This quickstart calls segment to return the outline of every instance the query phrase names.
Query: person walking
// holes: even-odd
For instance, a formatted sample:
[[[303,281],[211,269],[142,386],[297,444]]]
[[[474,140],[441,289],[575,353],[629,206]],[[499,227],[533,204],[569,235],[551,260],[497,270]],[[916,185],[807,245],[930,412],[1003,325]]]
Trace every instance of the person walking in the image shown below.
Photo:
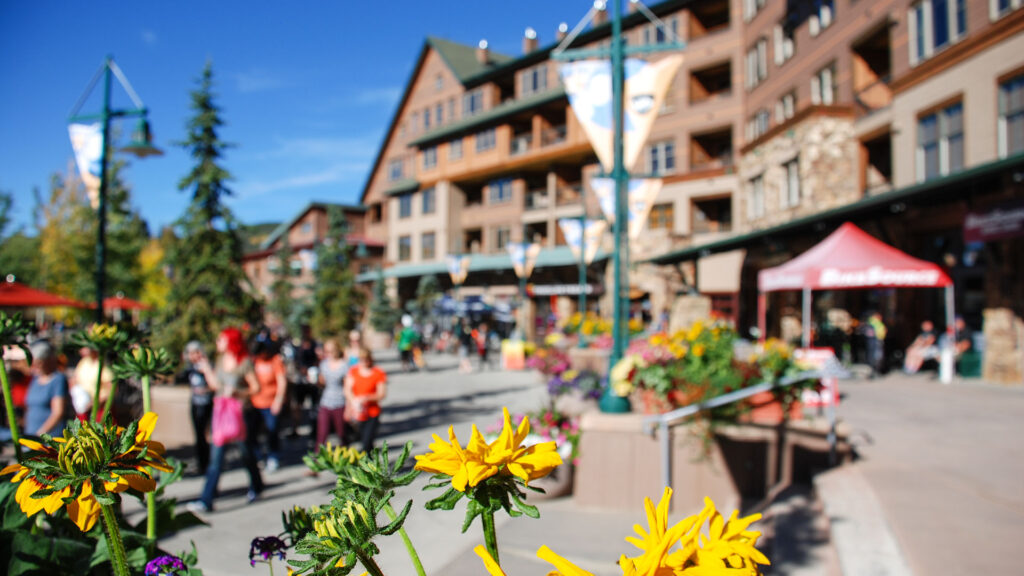
[[[190,389],[191,395],[190,401],[192,425],[195,439],[195,450],[199,475],[206,475],[210,460],[210,446],[207,436],[210,430],[213,408],[213,393],[199,367],[206,359],[199,341],[190,341],[185,348],[185,354],[186,368],[179,377],[177,381],[187,383]]]
[[[472,372],[472,366],[470,358],[471,351],[475,349],[475,342],[472,330],[467,319],[463,318],[457,328],[458,351],[459,361],[459,371],[462,373],[468,373]]]
[[[99,358],[98,352],[92,348],[82,347],[79,352],[80,358],[72,375],[70,395],[77,418],[84,421],[88,419],[93,404],[97,377],[100,373]],[[106,361],[102,371],[98,415],[101,419],[105,403],[112,387],[113,376],[109,365]]]
[[[348,439],[346,434],[345,411],[346,400],[345,393],[345,378],[350,369],[358,364],[358,350],[351,358],[353,364],[349,366],[348,358],[343,358],[337,341],[333,339],[327,339],[323,345],[325,357],[320,364],[319,376],[320,384],[323,389],[321,394],[317,417],[316,438],[317,446],[325,444],[329,435],[332,431],[338,436],[340,445],[348,445]]]
[[[869,317],[866,324],[866,331],[868,355],[868,360],[873,372],[873,376],[878,376],[882,374],[884,367],[885,360],[884,353],[885,340],[887,333],[887,328],[879,312],[873,312]]]
[[[491,368],[489,357],[489,342],[490,334],[488,325],[485,323],[481,323],[478,328],[475,338],[477,351],[480,363],[480,371]]]
[[[413,325],[412,316],[406,315],[402,319],[402,327],[398,337],[397,346],[400,353],[402,367],[403,371],[408,372],[415,369],[414,356],[414,349],[419,339],[418,335]]]
[[[349,332],[348,339],[348,344],[344,351],[344,355],[347,368],[353,368],[359,361],[359,356],[362,349],[361,331],[354,329]]]
[[[385,398],[387,390],[387,377],[383,370],[375,366],[371,352],[364,347],[359,353],[359,363],[350,369],[346,377],[345,384],[346,408],[349,420],[358,423],[363,452],[368,452],[372,449],[379,426],[380,402]]]
[[[66,425],[65,413],[69,399],[68,383],[65,375],[58,370],[58,358],[55,350],[48,342],[38,341],[29,346],[33,358],[32,367],[33,374],[25,398],[24,432],[26,436],[38,438],[42,435],[61,436]]]
[[[189,510],[195,512],[211,512],[217,495],[220,476],[225,463],[226,449],[233,444],[240,449],[243,462],[248,472],[250,480],[248,499],[250,503],[256,500],[263,491],[264,486],[256,460],[246,441],[240,403],[259,392],[259,384],[254,373],[241,332],[235,328],[227,328],[221,332],[216,342],[218,357],[214,367],[204,358],[197,366],[204,376],[209,387],[216,395],[212,432],[214,443],[211,453],[211,460],[201,498],[189,504]]]
[[[249,414],[247,437],[250,449],[258,460],[263,460],[260,456],[262,451],[259,440],[261,430],[266,436],[267,452],[265,470],[268,474],[276,471],[280,465],[279,457],[280,453],[279,417],[285,402],[287,390],[286,369],[277,345],[269,339],[257,340],[254,352],[253,368],[260,390],[252,396],[251,401],[253,409]]]

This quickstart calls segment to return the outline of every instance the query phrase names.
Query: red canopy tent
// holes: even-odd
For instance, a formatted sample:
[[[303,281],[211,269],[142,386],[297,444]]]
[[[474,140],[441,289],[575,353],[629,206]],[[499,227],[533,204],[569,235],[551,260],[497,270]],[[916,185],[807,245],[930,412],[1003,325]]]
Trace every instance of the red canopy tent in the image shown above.
[[[787,263],[760,271],[758,275],[758,313],[760,337],[764,338],[766,326],[766,292],[796,290],[803,291],[803,346],[810,347],[811,292],[815,290],[833,290],[905,287],[946,289],[947,332],[952,338],[954,327],[953,283],[944,270],[936,264],[912,257],[868,234],[852,223],[846,222],[821,242]]]
[[[146,310],[150,309],[150,306],[141,302],[121,295],[119,295],[112,297],[108,297],[104,299],[104,309],[133,310]]]
[[[87,305],[76,300],[70,299],[32,288],[12,280],[0,282],[0,307],[11,308],[34,307],[64,307],[87,308]]]

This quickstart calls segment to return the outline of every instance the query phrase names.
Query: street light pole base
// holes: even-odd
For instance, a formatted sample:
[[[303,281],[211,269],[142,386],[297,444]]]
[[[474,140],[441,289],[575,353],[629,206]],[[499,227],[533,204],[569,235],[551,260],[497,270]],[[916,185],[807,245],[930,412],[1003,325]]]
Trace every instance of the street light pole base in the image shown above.
[[[600,411],[604,413],[629,413],[631,410],[631,405],[629,399],[612,393],[610,389],[606,389],[598,403]]]

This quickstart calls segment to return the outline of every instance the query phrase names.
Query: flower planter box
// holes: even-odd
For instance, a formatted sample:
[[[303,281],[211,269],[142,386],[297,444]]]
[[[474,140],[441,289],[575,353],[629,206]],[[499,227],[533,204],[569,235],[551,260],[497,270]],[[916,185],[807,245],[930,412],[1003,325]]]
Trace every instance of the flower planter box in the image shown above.
[[[739,419],[743,422],[747,422],[767,424],[780,424],[783,419],[783,404],[777,400],[772,392],[761,392],[749,398],[748,402],[751,407],[749,411]],[[801,420],[803,416],[803,410],[801,402],[795,400],[790,407],[789,421]]]
[[[609,367],[610,350],[604,349],[582,348],[571,348],[567,350],[570,360],[570,365],[572,369],[579,371],[588,370],[597,374],[602,378],[607,376]]]

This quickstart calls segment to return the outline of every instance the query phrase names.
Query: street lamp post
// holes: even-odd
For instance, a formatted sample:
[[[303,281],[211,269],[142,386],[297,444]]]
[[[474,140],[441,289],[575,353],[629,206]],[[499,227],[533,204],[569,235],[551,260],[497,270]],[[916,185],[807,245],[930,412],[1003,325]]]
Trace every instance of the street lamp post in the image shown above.
[[[96,322],[104,322],[104,297],[106,290],[106,224],[107,214],[106,195],[108,183],[107,171],[110,142],[111,121],[116,118],[133,117],[139,118],[139,122],[131,143],[121,150],[142,158],[152,155],[161,155],[162,151],[152,146],[151,135],[147,118],[149,110],[141,103],[112,57],[108,56],[73,110],[68,123],[76,123],[100,120],[102,127],[102,138],[99,162],[99,182],[96,205],[98,222],[97,230],[95,283],[96,293]],[[91,93],[101,75],[103,82],[103,108],[99,114],[85,115],[77,114],[83,102]],[[136,106],[134,109],[111,109],[111,93],[112,81],[115,76]]]

